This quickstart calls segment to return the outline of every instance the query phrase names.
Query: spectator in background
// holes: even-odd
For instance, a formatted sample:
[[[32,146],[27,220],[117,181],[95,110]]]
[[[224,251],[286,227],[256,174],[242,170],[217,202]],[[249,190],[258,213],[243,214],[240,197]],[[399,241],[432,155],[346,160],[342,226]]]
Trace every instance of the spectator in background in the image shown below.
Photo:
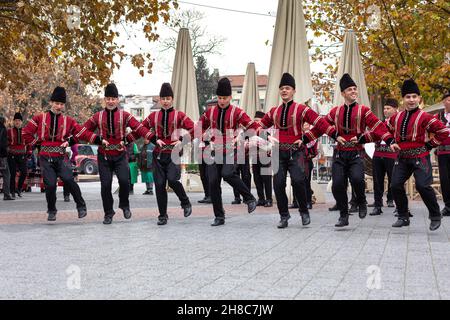
[[[8,145],[7,136],[7,130],[5,126],[5,118],[2,116],[0,116],[0,171],[3,177],[3,186],[4,200],[14,200],[10,194],[10,175],[8,163],[7,158],[7,149]]]

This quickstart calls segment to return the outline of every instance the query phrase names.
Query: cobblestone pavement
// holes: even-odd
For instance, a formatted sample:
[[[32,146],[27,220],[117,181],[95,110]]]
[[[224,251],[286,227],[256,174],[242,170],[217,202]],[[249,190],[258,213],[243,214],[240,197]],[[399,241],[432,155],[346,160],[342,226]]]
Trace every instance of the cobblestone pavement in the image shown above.
[[[333,203],[327,193],[328,205],[318,205],[311,211],[312,225],[302,228],[299,215],[292,211],[289,229],[278,230],[276,208],[258,208],[255,214],[247,215],[245,206],[226,206],[227,218],[225,226],[212,229],[212,206],[195,206],[192,217],[185,219],[173,194],[170,195],[170,220],[168,226],[158,227],[156,221],[155,199],[149,200],[140,195],[132,196],[133,221],[124,221],[119,210],[114,225],[103,226],[99,191],[94,184],[82,186],[90,211],[87,219],[78,222],[73,204],[58,203],[60,210],[56,224],[46,222],[44,197],[40,194],[26,194],[24,199],[0,204],[0,241],[2,245],[0,264],[0,299],[390,299],[450,299],[450,240],[449,236],[450,220],[444,217],[442,227],[436,232],[429,232],[426,209],[422,202],[414,202],[411,208],[415,215],[409,228],[392,229],[391,224],[395,221],[391,209],[385,208],[382,216],[360,220],[357,215],[351,217],[350,226],[341,230],[334,229],[338,214],[327,210]],[[230,189],[225,188],[225,203],[230,203],[233,197]],[[202,198],[202,194],[192,194],[192,203]]]

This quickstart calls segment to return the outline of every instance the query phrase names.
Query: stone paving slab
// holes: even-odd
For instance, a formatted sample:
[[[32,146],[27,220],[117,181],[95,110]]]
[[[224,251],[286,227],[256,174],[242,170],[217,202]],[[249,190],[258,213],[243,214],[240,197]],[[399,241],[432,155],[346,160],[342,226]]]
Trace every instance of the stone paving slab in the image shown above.
[[[193,216],[185,220],[180,209],[172,204],[169,225],[162,227],[156,225],[157,210],[151,207],[134,209],[133,221],[124,221],[119,213],[116,222],[110,226],[102,226],[102,214],[100,209],[92,209],[87,219],[79,221],[73,211],[60,211],[57,223],[47,223],[44,214],[32,208],[27,212],[9,212],[2,206],[0,210],[0,241],[2,245],[0,264],[0,299],[208,299],[254,299],[313,300],[332,299],[337,300],[450,299],[450,239],[449,235],[450,219],[444,218],[442,226],[437,232],[429,232],[426,209],[422,203],[414,201],[412,225],[408,228],[392,229],[391,225],[395,219],[388,208],[382,216],[361,220],[356,216],[351,217],[349,227],[339,230],[333,228],[339,214],[327,211],[329,205],[317,205],[312,212],[312,225],[303,228],[298,214],[292,214],[289,229],[279,230],[275,227],[279,219],[275,208],[260,208],[252,215],[246,214],[246,206],[226,205],[227,217],[225,227],[211,228],[212,213],[211,206],[195,206]]]

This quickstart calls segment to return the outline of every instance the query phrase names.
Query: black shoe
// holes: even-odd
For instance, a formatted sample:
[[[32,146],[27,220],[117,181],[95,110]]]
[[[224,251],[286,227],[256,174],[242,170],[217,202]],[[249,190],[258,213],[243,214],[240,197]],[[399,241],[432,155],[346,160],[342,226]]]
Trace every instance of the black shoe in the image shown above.
[[[106,225],[111,225],[113,220],[113,217],[109,216],[105,216],[104,219],[103,224]]]
[[[312,203],[307,203],[307,208],[308,210],[312,210],[313,208]]]
[[[128,220],[131,219],[132,215],[132,211],[131,213],[130,208],[124,208],[122,209],[123,211],[124,218]]]
[[[204,197],[203,199],[198,201],[198,203],[204,204],[208,204],[212,203],[212,201],[210,197]]]
[[[192,213],[192,205],[190,204],[188,205],[183,208],[184,212],[184,216],[185,218],[189,217]]]
[[[382,214],[383,213],[381,208],[379,207],[375,207],[371,213],[370,212],[370,216],[378,216]]]
[[[248,209],[248,213],[250,213],[254,212],[257,206],[257,204],[256,200],[251,200],[247,202]]]
[[[354,213],[359,212],[358,205],[352,204],[349,210],[349,213]]]
[[[349,221],[348,216],[344,217],[340,217],[337,224],[336,223],[335,227],[340,228],[344,227],[349,225]]]
[[[410,220],[408,219],[402,218],[398,218],[398,220],[391,226],[394,228],[399,228],[403,227],[411,225],[410,224]]]
[[[87,211],[86,207],[80,207],[82,208],[77,208],[78,214],[79,219],[81,219],[87,216]]]
[[[168,219],[160,218],[159,217],[157,224],[158,226],[162,226],[167,225]]]
[[[389,200],[387,201],[387,205],[390,209],[391,208],[395,207],[394,201],[393,200]]]
[[[338,211],[338,207],[336,203],[333,207],[329,208],[329,210],[330,212],[334,211]]]
[[[302,225],[305,226],[309,225],[311,222],[310,216],[308,212],[304,212],[306,213],[300,213],[302,221]]]
[[[359,218],[361,219],[365,219],[367,215],[368,211],[367,209],[367,205],[360,205],[359,208]]]
[[[16,192],[18,197],[21,198],[22,198],[22,192],[20,191],[18,191]]]
[[[223,219],[221,219],[215,218],[214,222],[210,225],[214,227],[223,225],[225,224],[225,220]]]
[[[442,215],[445,216],[450,216],[450,208],[446,207],[444,207],[444,208],[441,212]]]
[[[441,220],[432,220],[430,224],[430,231],[436,231],[441,225]]]
[[[151,191],[148,190],[144,192],[143,195],[151,195]]]
[[[267,200],[264,206],[265,207],[273,207],[273,200]]]
[[[281,219],[277,226],[278,229],[284,229],[288,227],[288,222],[289,218],[281,218]]]
[[[296,201],[292,203],[289,207],[289,209],[298,209],[299,207],[297,202]]]
[[[258,200],[256,206],[265,206],[266,202],[265,200],[259,199]]]
[[[48,212],[48,219],[46,220],[51,221],[56,221],[56,212]]]
[[[238,205],[242,203],[241,199],[236,198],[231,204],[234,205]]]
[[[64,202],[70,202],[70,196],[64,196]]]

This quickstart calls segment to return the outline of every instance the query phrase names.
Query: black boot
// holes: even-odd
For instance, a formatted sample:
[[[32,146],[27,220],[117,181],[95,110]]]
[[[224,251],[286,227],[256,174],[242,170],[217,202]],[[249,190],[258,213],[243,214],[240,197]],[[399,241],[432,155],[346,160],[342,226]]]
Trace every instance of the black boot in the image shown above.
[[[48,214],[48,219],[46,220],[51,221],[56,221],[56,216],[57,212],[55,211],[49,211]]]
[[[267,200],[266,201],[266,202],[264,206],[265,207],[273,207],[273,200],[271,199]]]
[[[441,225],[441,220],[432,220],[430,224],[430,231],[436,231]]]
[[[184,208],[183,206],[184,213],[184,217],[186,218],[189,217],[192,213],[192,206],[190,203],[188,206],[187,204]]]
[[[259,199],[258,198],[257,205],[258,206],[265,206],[266,202],[265,200]]]
[[[235,198],[234,202],[233,200],[231,204],[234,205],[238,205],[242,203],[240,202],[242,202],[240,198]]]
[[[210,225],[214,227],[224,225],[225,223],[225,219],[223,219],[215,218],[214,222]]]
[[[351,204],[351,206],[349,210],[349,213],[355,213],[359,211],[358,206],[357,204]]]
[[[405,227],[410,225],[410,221],[409,218],[399,217],[397,221],[392,225],[392,227],[397,228]]]
[[[299,207],[297,201],[293,201],[293,202],[289,207],[289,209],[298,209]]]
[[[335,227],[340,228],[344,227],[349,225],[349,217],[348,215],[344,215],[342,213],[338,221],[338,222],[335,226]]]
[[[248,213],[250,213],[254,212],[257,206],[257,203],[255,199],[253,200],[251,200],[247,202],[248,209]]]
[[[168,219],[163,217],[161,218],[162,217],[158,218],[157,226],[158,224],[158,226],[162,226],[167,225]]]
[[[124,218],[128,220],[131,219],[132,215],[132,211],[131,213],[130,208],[122,208],[123,212]]]
[[[370,216],[378,216],[382,214],[383,213],[381,208],[379,207],[375,207],[371,213],[370,212]]]
[[[81,219],[87,216],[87,208],[85,207],[79,207],[81,208],[77,208],[78,214],[79,219]]]
[[[277,226],[278,229],[284,229],[288,227],[288,221],[290,217],[290,216],[285,216],[281,217],[280,221]]]
[[[360,205],[359,208],[359,218],[361,219],[365,219],[367,215],[368,211],[367,209],[367,205],[363,204],[365,205]]]
[[[305,226],[309,225],[311,222],[311,221],[310,217],[309,212],[303,212],[305,213],[300,213],[302,221],[302,225]]]
[[[329,210],[330,212],[334,211],[338,211],[338,207],[336,203],[333,207],[329,208]]]
[[[442,215],[445,216],[450,216],[450,208],[448,207],[444,207],[444,208],[441,212]]]

